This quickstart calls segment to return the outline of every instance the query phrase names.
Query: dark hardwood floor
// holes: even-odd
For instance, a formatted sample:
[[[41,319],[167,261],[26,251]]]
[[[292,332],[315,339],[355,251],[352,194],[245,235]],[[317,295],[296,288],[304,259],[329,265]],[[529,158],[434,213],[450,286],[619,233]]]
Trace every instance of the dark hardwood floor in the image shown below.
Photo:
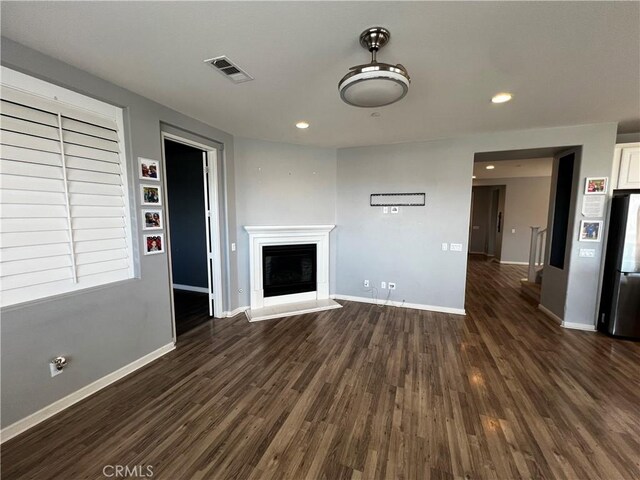
[[[213,321],[211,317],[209,317],[208,294],[183,290],[173,289],[174,299],[174,303],[176,327],[176,334],[179,336],[206,322]]]
[[[152,466],[154,479],[306,479],[461,478],[513,479],[517,478],[602,479],[640,479],[640,343],[612,339],[600,334],[562,329],[518,293],[524,268],[470,260],[466,317],[346,302],[342,309],[249,325],[243,315],[206,323],[181,336],[174,352],[65,411],[2,446],[2,479],[102,479],[104,465]]]

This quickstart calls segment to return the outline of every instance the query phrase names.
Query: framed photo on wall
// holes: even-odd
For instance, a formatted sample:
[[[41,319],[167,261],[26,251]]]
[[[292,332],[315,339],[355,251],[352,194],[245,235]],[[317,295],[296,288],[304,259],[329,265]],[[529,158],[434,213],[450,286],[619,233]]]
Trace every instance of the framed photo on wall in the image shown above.
[[[162,209],[143,209],[142,211],[143,225],[142,230],[163,230],[163,224]]]
[[[144,235],[144,240],[143,245],[144,251],[144,255],[160,254],[165,252],[164,234],[150,234],[148,235]]]
[[[141,184],[140,187],[141,200],[141,204],[144,205],[161,206],[161,189],[159,185],[149,185]]]
[[[601,195],[607,193],[607,189],[608,177],[587,177],[585,184],[585,195]]]
[[[156,160],[149,159],[141,157],[138,157],[138,167],[139,179],[147,180],[160,181],[160,162]]]
[[[593,220],[582,220],[580,226],[580,234],[579,241],[584,242],[600,242],[602,234],[603,221]]]

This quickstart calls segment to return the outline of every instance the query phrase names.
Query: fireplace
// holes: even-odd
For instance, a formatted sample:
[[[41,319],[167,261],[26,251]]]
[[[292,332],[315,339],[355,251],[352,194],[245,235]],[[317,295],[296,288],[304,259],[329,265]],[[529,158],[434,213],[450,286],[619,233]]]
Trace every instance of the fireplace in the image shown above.
[[[337,308],[342,306],[329,298],[329,232],[336,226],[332,225],[298,225],[296,226],[244,226],[249,235],[250,308],[246,312],[249,321],[257,321]]]
[[[262,247],[264,297],[270,297],[316,291],[316,280],[317,248],[316,244],[294,244],[292,245],[271,245]]]

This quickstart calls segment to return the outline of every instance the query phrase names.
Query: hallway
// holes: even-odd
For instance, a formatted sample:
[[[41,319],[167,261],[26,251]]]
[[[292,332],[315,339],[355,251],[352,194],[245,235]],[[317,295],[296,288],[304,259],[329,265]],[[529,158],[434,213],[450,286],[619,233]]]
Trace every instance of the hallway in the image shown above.
[[[466,317],[438,313],[345,302],[342,309],[250,325],[242,315],[208,322],[181,336],[177,350],[2,446],[2,478],[101,478],[104,465],[152,465],[155,479],[283,479],[482,478],[632,479],[640,477],[640,343],[615,340],[600,334],[562,329],[519,294],[519,282],[524,268],[470,260]]]

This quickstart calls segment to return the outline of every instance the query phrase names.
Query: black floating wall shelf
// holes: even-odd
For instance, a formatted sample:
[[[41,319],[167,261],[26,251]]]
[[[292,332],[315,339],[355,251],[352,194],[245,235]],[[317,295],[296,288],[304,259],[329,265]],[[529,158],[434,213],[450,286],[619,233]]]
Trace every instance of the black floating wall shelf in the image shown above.
[[[376,193],[370,195],[370,206],[378,207],[379,206],[425,206],[426,198],[426,193]]]

